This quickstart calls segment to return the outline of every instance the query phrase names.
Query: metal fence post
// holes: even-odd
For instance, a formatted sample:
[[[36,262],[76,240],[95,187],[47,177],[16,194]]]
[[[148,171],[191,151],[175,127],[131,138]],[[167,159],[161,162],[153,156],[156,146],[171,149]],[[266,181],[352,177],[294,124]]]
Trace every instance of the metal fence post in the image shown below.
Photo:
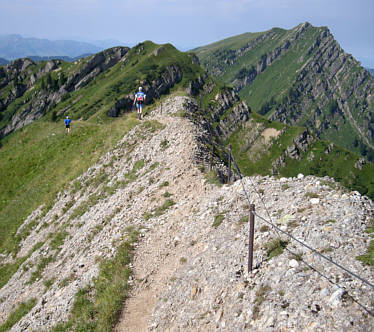
[[[248,272],[252,272],[253,258],[253,254],[254,234],[254,216],[255,206],[254,204],[250,204],[250,221],[249,240],[249,244],[248,263]]]
[[[228,149],[229,147],[228,163],[228,178],[227,183],[230,183],[231,181],[231,152],[232,154],[231,148],[231,144],[229,144]]]

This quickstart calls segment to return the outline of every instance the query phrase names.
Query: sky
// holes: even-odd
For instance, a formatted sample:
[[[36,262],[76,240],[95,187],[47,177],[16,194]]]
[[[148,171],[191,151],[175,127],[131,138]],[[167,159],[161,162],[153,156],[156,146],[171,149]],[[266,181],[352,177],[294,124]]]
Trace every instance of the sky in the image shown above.
[[[275,27],[290,29],[306,21],[315,26],[327,26],[341,46],[346,52],[351,54],[366,67],[374,68],[374,0],[0,0],[0,34],[20,34],[24,36],[57,40],[66,39],[86,41],[116,39],[126,46],[131,46],[148,39],[156,43],[170,43],[182,50],[190,49],[243,33],[265,31]]]

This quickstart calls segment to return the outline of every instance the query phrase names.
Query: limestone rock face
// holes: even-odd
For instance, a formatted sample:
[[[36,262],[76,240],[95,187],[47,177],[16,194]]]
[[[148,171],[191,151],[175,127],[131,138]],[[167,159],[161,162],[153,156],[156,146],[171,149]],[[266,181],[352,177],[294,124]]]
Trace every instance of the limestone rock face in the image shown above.
[[[63,88],[67,91],[73,91],[77,90],[86,85],[96,76],[100,73],[106,70],[114,65],[123,58],[130,49],[126,47],[115,47],[96,54],[90,58],[90,59],[80,70],[69,77],[64,87]]]

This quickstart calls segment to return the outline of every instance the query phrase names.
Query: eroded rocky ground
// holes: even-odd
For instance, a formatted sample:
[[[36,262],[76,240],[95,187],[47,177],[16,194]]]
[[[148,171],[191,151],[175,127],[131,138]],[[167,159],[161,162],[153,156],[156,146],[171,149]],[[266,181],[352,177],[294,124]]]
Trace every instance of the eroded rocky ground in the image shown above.
[[[67,191],[60,194],[51,210],[44,217],[38,209],[24,223],[38,221],[21,246],[18,257],[26,256],[38,242],[39,246],[0,291],[0,324],[15,305],[31,298],[37,298],[37,305],[10,331],[47,330],[67,318],[77,291],[90,284],[98,273],[98,259],[115,256],[117,246],[126,236],[127,226],[140,228],[140,238],[135,251],[131,296],[126,303],[116,331],[291,331],[366,331],[374,329],[373,317],[365,310],[373,310],[373,289],[271,228],[270,224],[256,217],[255,232],[254,272],[247,271],[249,201],[254,204],[258,214],[353,272],[373,283],[373,272],[355,258],[365,253],[370,241],[370,235],[364,232],[373,220],[373,202],[355,192],[346,192],[328,178],[303,177],[295,178],[252,177],[223,186],[211,184],[201,170],[206,163],[206,151],[201,143],[207,133],[186,119],[174,115],[185,108],[187,97],[174,97],[155,110],[133,130],[110,152],[71,185]],[[266,248],[278,241],[280,236],[287,249],[270,260]],[[35,273],[44,260],[45,266],[39,274]],[[8,256],[2,262],[11,262],[13,258]],[[243,190],[243,185],[249,196],[248,202]],[[62,234],[55,242],[56,234]]]

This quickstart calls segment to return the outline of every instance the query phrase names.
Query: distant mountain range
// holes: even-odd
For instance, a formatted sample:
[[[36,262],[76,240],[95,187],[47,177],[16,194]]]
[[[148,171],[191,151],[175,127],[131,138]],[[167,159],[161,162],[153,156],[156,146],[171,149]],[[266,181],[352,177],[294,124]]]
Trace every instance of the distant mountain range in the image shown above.
[[[4,58],[8,60],[13,60],[19,58],[35,56],[42,57],[68,57],[72,58],[79,57],[83,54],[91,54],[96,53],[104,49],[109,47],[110,43],[104,41],[102,44],[104,47],[85,42],[82,42],[70,40],[61,40],[53,41],[45,39],[31,38],[33,37],[27,38],[15,34],[13,35],[6,35],[0,36],[0,58]]]
[[[367,70],[372,74],[370,75],[374,76],[374,69],[372,68],[367,68]]]

